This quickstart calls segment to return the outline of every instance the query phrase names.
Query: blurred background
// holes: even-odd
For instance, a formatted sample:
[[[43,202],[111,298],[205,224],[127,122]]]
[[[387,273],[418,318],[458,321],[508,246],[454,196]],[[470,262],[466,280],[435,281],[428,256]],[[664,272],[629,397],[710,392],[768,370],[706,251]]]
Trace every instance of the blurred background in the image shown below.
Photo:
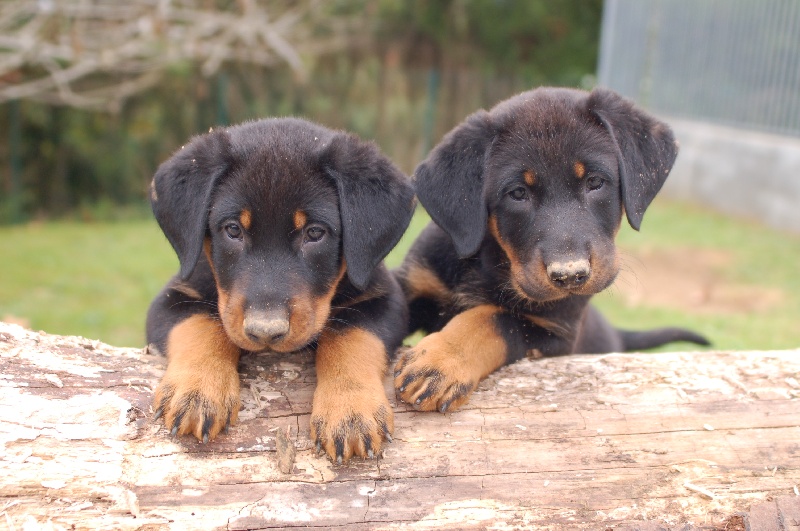
[[[646,215],[641,234],[626,228],[619,234],[625,268],[614,286],[595,300],[614,323],[627,329],[682,324],[706,334],[719,349],[800,348],[800,117],[800,4],[795,0],[272,0],[1,0],[0,5],[0,319],[53,333],[81,335],[121,346],[142,346],[146,305],[178,267],[177,259],[150,215],[146,189],[157,166],[190,137],[214,127],[267,116],[301,116],[372,139],[408,174],[444,134],[468,114],[538,85],[557,85],[589,89],[599,84],[621,92],[672,124],[681,143],[681,154],[663,192]],[[406,236],[387,261],[394,267],[428,217],[420,210]]]

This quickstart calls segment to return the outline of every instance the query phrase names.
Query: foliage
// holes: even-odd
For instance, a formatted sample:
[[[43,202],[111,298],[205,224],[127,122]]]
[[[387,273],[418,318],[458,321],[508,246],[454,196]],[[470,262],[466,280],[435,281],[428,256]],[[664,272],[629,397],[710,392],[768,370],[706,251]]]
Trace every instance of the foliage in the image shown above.
[[[0,222],[59,217],[76,212],[103,213],[92,204],[130,205],[147,203],[147,187],[155,168],[190,137],[213,126],[273,115],[301,115],[333,127],[346,128],[375,141],[409,173],[440,136],[467,114],[537,84],[581,85],[595,69],[601,0],[447,0],[434,2],[421,0],[341,0],[321,3],[307,0],[315,8],[316,26],[302,35],[312,43],[337,43],[326,46],[300,46],[303,62],[302,73],[285,63],[266,66],[243,60],[224,61],[211,77],[204,62],[185,57],[170,63],[154,88],[130,96],[111,111],[89,111],[24,100],[0,105]]]

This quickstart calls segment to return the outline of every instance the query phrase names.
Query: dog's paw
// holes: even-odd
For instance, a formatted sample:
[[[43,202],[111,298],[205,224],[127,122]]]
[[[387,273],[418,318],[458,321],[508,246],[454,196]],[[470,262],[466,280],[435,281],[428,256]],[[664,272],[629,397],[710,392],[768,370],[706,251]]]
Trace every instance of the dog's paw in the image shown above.
[[[332,460],[340,464],[355,455],[365,458],[371,458],[379,454],[384,440],[391,442],[393,429],[393,413],[382,386],[378,380],[375,385],[363,387],[355,382],[347,382],[349,385],[319,385],[315,391],[310,422],[311,438],[315,443],[318,452],[324,450]]]
[[[212,371],[206,367],[188,367],[175,364],[170,364],[156,391],[154,399],[155,419],[163,418],[166,427],[172,435],[192,434],[204,443],[214,439],[220,431],[225,430],[237,420],[240,407],[239,388],[239,377],[235,367],[217,367]]]
[[[442,333],[433,333],[422,339],[415,347],[402,350],[395,366],[394,383],[396,391],[402,400],[418,410],[425,411],[437,410],[443,413],[454,410],[466,403],[481,379],[481,374],[473,368],[457,347],[444,340]]]

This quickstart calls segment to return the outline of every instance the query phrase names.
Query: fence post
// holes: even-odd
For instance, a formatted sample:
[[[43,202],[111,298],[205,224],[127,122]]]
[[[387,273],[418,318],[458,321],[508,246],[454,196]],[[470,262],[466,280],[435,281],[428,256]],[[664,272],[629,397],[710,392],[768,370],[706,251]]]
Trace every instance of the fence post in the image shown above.
[[[20,104],[19,100],[13,100],[9,102],[9,155],[10,177],[10,186],[8,202],[8,221],[12,223],[18,223],[22,221],[22,184],[21,155],[20,151],[21,147],[21,119]]]

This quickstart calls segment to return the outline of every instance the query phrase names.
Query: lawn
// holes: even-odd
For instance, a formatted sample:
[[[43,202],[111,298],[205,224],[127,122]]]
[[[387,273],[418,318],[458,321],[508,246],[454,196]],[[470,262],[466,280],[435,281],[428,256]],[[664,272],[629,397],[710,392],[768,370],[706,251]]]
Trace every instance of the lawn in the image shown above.
[[[757,223],[737,220],[695,207],[658,200],[646,214],[641,234],[624,227],[619,236],[623,257],[623,272],[613,288],[596,298],[596,303],[615,324],[629,329],[671,325],[688,326],[709,336],[718,349],[778,349],[800,347],[800,236],[769,229]],[[120,346],[142,346],[144,318],[149,301],[178,267],[177,259],[152,219],[101,223],[53,222],[0,228],[0,319],[26,322],[30,327],[58,334],[82,335]],[[410,230],[387,260],[389,266],[396,266],[415,235],[427,221],[424,213],[418,214]],[[674,344],[673,350],[685,347]]]

